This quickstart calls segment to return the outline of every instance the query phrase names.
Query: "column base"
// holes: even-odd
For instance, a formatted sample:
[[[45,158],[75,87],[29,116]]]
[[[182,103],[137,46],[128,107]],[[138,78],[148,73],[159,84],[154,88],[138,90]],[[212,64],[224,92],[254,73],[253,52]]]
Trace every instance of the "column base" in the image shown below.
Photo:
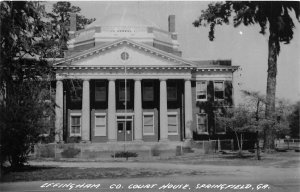
[[[118,141],[115,139],[110,139],[106,142],[109,143],[116,143]]]
[[[135,142],[139,143],[144,142],[142,139],[136,139],[132,141]]]

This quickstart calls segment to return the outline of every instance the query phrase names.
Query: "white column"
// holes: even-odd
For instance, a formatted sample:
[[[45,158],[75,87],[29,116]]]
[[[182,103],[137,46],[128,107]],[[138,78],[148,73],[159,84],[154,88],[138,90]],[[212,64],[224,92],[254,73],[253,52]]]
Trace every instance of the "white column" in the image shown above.
[[[192,97],[191,80],[189,79],[185,79],[184,89],[185,103],[184,102],[185,110],[185,139],[192,139],[192,132],[191,128],[193,119],[192,110]]]
[[[167,107],[167,86],[166,79],[160,79],[160,141],[163,141],[168,140],[168,124]]]
[[[111,141],[116,141],[116,102],[115,85],[115,79],[109,79],[108,92],[109,90],[108,97],[108,140]]]
[[[83,80],[82,98],[82,134],[82,141],[90,141],[90,86],[88,78]]]
[[[55,113],[56,117],[55,118],[55,140],[56,142],[60,142],[63,141],[63,83],[61,80],[57,80],[56,83],[56,100]]]
[[[141,80],[139,79],[135,79],[134,84],[134,137],[135,135],[134,140],[137,141],[142,141],[142,102],[141,85]]]

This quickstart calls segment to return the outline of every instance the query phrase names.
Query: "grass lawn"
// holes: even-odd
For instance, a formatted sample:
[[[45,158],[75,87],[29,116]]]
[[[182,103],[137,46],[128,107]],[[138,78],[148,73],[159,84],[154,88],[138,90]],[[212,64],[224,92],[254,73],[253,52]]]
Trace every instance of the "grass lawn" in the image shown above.
[[[236,156],[232,154],[212,154],[200,155],[180,156],[167,159],[162,159],[150,161],[144,160],[140,162],[147,163],[155,162],[164,163],[174,163],[174,169],[132,168],[117,167],[103,168],[89,168],[67,167],[24,166],[23,170],[7,172],[1,177],[1,182],[26,181],[36,181],[40,180],[44,181],[48,180],[79,179],[90,179],[113,178],[156,177],[160,177],[174,175],[206,175],[205,171],[193,170],[180,170],[176,169],[176,164],[191,165],[205,165],[228,166],[255,166],[283,168],[298,168],[300,164],[300,153],[292,151],[286,152],[277,152],[269,154],[262,153],[262,160],[260,161],[256,160],[255,154],[248,154],[243,158],[236,158]],[[138,160],[133,161],[139,162]]]
[[[137,178],[144,177],[161,177],[169,175],[173,175],[182,174],[182,171],[176,170],[140,169],[136,169],[120,168],[116,167],[112,168],[85,168],[53,167],[45,167],[25,166],[23,170],[10,172],[5,174],[1,179],[1,182],[27,181],[32,181],[61,180],[65,180],[72,179],[70,180],[79,179],[90,179],[113,178],[130,178],[139,177]],[[186,175],[196,175],[203,174],[203,172],[197,171],[188,171],[183,173]]]

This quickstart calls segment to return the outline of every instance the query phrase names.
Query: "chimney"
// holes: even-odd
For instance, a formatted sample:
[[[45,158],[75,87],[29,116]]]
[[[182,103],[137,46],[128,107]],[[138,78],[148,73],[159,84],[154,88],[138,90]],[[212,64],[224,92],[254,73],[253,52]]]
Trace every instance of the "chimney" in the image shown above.
[[[169,31],[170,32],[172,33],[175,32],[175,15],[169,15],[168,19]]]
[[[75,32],[77,30],[76,27],[76,13],[70,13],[70,32]]]

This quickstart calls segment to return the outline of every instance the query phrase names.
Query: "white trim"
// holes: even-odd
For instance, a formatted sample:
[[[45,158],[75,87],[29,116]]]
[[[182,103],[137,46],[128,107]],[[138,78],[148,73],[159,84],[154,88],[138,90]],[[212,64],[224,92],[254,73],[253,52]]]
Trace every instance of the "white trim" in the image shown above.
[[[169,118],[169,115],[176,115],[176,127],[177,129],[176,130],[177,132],[171,133],[169,131],[169,126],[168,127],[168,135],[178,135],[178,117],[178,112],[168,112],[167,114],[167,118]],[[168,126],[169,124],[169,123],[168,121]]]
[[[81,136],[82,122],[82,116],[80,112],[71,112],[70,115],[69,131],[69,135],[70,137],[77,136]],[[72,128],[72,117],[75,117],[73,116],[80,117],[80,129],[78,130],[81,132],[76,134],[71,132]]]
[[[219,80],[215,80],[213,81],[214,85],[214,101],[223,101],[225,98],[225,81]],[[216,81],[218,83],[223,83],[223,99],[217,99],[215,96],[215,85]]]
[[[119,71],[111,72],[107,71],[103,72],[95,70],[91,70],[82,72],[80,70],[78,71],[73,71],[75,70],[70,71],[66,70],[67,71],[57,71],[56,75],[56,79],[82,79],[86,78],[93,79],[112,79],[110,78],[124,80],[124,69],[123,71]],[[136,73],[128,71],[127,75],[127,79],[133,79],[137,78],[144,79],[157,79],[161,78],[174,79],[190,79],[191,77],[191,73],[181,73],[174,71],[162,72],[162,70],[158,69],[148,71],[144,69],[140,69],[140,73]],[[151,68],[150,66],[149,69]],[[155,68],[154,66],[153,69]]]
[[[95,117],[94,120],[94,136],[107,136],[107,122],[106,113],[95,113],[94,116]],[[96,117],[99,116],[104,117],[104,123],[105,121],[104,127],[105,125],[104,129],[105,131],[104,135],[96,135],[96,127],[97,129],[96,124]]]
[[[210,133],[208,133],[208,114],[206,113],[197,113],[196,116],[196,121],[197,125],[196,123],[197,128],[196,126],[197,132],[197,134],[207,135]],[[202,115],[205,114],[206,118],[206,129],[207,131],[205,132],[198,133],[198,124],[199,126],[198,119],[198,115]]]
[[[196,83],[196,101],[207,101],[207,86],[208,84],[206,80],[197,80]],[[199,86],[198,87],[198,82],[205,82],[206,88],[206,93],[205,94],[206,98],[204,99],[198,99],[198,94],[197,94]]]
[[[143,135],[155,135],[154,124],[154,120],[155,116],[154,118],[154,112],[143,112]],[[153,118],[152,127],[153,132],[151,133],[145,133],[144,130],[144,125],[145,127],[144,120],[144,116],[146,115],[152,115]]]
[[[135,114],[133,113],[116,113],[116,116],[133,116]]]

